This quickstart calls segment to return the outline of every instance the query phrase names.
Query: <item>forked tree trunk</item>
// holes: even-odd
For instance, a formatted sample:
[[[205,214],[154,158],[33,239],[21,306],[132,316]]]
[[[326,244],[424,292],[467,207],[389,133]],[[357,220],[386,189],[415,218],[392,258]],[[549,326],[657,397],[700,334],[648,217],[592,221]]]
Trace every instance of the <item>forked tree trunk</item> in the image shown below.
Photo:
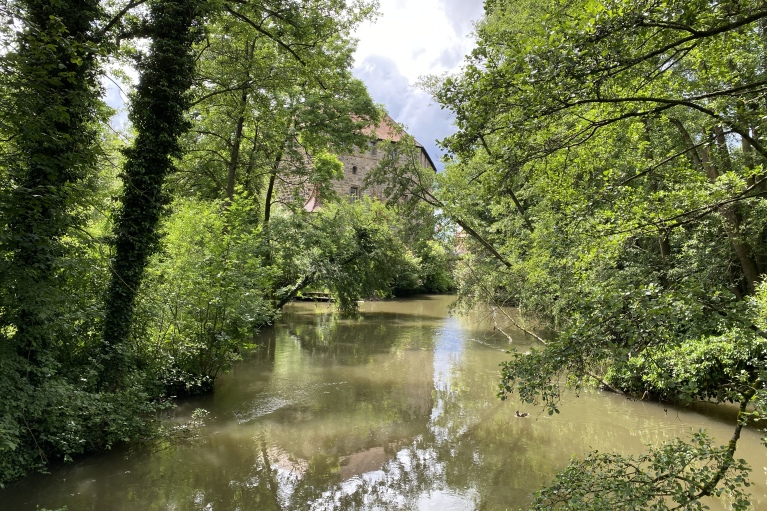
[[[680,120],[672,119],[672,123],[676,126],[685,143],[690,150],[688,154],[696,167],[705,172],[710,182],[714,183],[719,176],[718,164],[725,171],[732,168],[732,164],[723,130],[719,125],[712,130],[712,143],[707,147],[703,147],[700,152],[695,148],[691,137]],[[742,239],[740,234],[741,220],[734,205],[723,205],[718,209],[724,221],[723,225],[728,238],[739,263],[744,279],[746,294],[753,294],[759,279],[759,273],[751,249]],[[718,161],[713,160],[709,147],[713,147]]]

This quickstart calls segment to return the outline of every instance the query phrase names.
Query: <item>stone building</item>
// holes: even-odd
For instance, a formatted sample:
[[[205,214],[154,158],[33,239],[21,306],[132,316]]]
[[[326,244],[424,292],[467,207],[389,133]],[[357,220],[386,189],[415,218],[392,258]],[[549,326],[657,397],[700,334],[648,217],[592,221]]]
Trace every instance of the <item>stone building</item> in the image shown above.
[[[371,141],[367,151],[358,151],[352,154],[338,155],[339,160],[343,163],[343,178],[334,181],[333,186],[334,191],[341,197],[346,196],[353,200],[359,199],[363,195],[368,195],[384,201],[384,195],[381,187],[365,188],[365,179],[368,174],[381,163],[382,159],[397,150],[397,144],[401,141],[403,134],[401,130],[390,116],[386,115],[377,127],[369,127],[369,134],[375,134],[376,142]],[[415,143],[420,152],[419,157],[421,163],[425,168],[430,169],[436,173],[436,168],[426,149],[416,141]],[[304,208],[308,211],[316,211],[321,205],[321,199],[310,193]]]

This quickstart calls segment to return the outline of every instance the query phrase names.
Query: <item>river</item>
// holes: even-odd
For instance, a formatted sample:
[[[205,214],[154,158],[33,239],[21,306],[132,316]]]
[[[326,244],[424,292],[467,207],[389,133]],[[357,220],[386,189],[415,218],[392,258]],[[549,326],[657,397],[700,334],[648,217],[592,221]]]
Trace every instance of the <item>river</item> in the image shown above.
[[[527,351],[535,341],[510,327],[513,344],[493,329],[487,313],[448,316],[449,296],[430,296],[411,299],[363,303],[359,317],[346,319],[333,314],[328,304],[298,303],[289,305],[281,322],[259,334],[263,347],[245,355],[230,373],[220,378],[213,394],[184,402],[164,418],[168,429],[190,422],[195,409],[200,420],[187,429],[179,429],[173,440],[117,450],[53,468],[50,474],[31,476],[18,485],[0,491],[0,511],[19,511],[68,506],[69,511],[303,510],[394,509],[451,511],[521,509],[530,503],[533,491],[548,481],[571,457],[592,450],[638,454],[648,444],[657,444],[702,428],[724,444],[732,433],[733,408],[717,406],[677,409],[597,391],[566,393],[561,414],[551,417],[513,399],[503,402],[495,398],[499,364],[510,347]],[[745,430],[736,453],[751,463],[754,510],[767,509],[767,450],[761,444],[759,431]],[[711,509],[727,509],[727,502],[710,501]],[[527,412],[530,417],[515,418],[515,410]]]

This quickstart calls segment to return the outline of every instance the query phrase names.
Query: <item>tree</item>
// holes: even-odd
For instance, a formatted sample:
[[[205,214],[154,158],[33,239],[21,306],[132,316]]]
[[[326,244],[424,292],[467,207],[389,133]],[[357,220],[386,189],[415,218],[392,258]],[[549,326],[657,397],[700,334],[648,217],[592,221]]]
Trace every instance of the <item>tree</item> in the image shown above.
[[[279,272],[263,259],[269,254],[262,229],[265,187],[280,171],[325,185],[340,166],[330,149],[349,149],[366,139],[359,129],[378,114],[360,81],[352,79],[350,30],[373,12],[373,2],[318,1],[202,2],[187,0],[128,0],[121,2],[17,0],[0,6],[0,37],[6,49],[0,57],[0,339],[0,388],[7,397],[0,406],[0,486],[54,460],[108,447],[146,433],[151,413],[168,392],[193,391],[208,386],[236,355],[242,337],[274,316],[273,304],[265,299]],[[109,111],[102,103],[100,80],[105,64],[119,59],[134,63],[141,77],[132,97],[131,112],[134,134],[130,147],[116,155],[114,136],[105,129]],[[206,184],[189,152],[195,148],[222,151],[224,164],[205,167],[216,186]],[[163,216],[174,194],[192,189],[198,197],[174,201],[173,217]],[[181,182],[179,169],[197,175],[194,187]],[[183,313],[165,333],[161,331],[172,311]],[[122,163],[122,190],[110,170]],[[290,156],[296,164],[291,169],[280,164]],[[126,44],[141,39],[147,46]],[[190,275],[182,265],[196,267]],[[194,138],[185,133],[194,125]]]
[[[140,64],[141,78],[132,106],[132,120],[138,132],[133,148],[127,150],[122,207],[116,226],[114,272],[106,303],[103,358],[107,374],[117,378],[127,368],[129,354],[125,352],[137,293],[148,257],[157,247],[158,222],[168,197],[162,187],[174,168],[171,158],[184,155],[179,139],[190,126],[183,115],[194,102],[200,120],[190,143],[193,153],[204,156],[193,161],[188,173],[199,183],[212,178],[213,182],[204,193],[217,195],[216,186],[232,202],[238,177],[252,186],[255,171],[274,176],[287,151],[297,154],[296,161],[305,162],[305,155],[299,147],[318,157],[338,133],[359,137],[358,121],[349,112],[376,113],[360,82],[352,80],[347,69],[352,50],[346,38],[351,27],[372,12],[369,4],[361,3],[345,14],[346,2],[293,4],[267,1],[254,4],[226,4],[210,16],[209,33],[204,41],[198,38],[204,12],[201,6],[181,3],[173,13],[173,4],[153,4],[147,29],[153,38],[149,55]],[[286,85],[300,71],[304,89]],[[328,135],[327,126],[344,128]],[[249,153],[241,148],[247,139],[250,143]],[[335,137],[339,147],[347,143],[340,137]],[[259,124],[252,128],[247,122],[257,119]],[[267,191],[266,218],[270,199]],[[192,47],[196,41],[200,43],[195,52]],[[200,74],[194,74],[197,61]]]
[[[188,155],[177,179],[180,186],[206,197],[227,196],[230,200],[236,186],[240,186],[262,204],[263,215],[268,223],[272,204],[278,200],[281,182],[288,181],[297,189],[310,182],[314,185],[326,184],[333,175],[325,175],[315,159],[326,152],[349,152],[368,143],[362,128],[376,121],[378,113],[363,84],[351,76],[350,68],[353,46],[348,39],[349,30],[370,15],[370,7],[365,4],[353,7],[338,4],[331,15],[316,20],[316,6],[307,5],[302,19],[297,11],[288,19],[277,18],[256,24],[256,14],[244,9],[230,11],[216,20],[215,26],[221,28],[200,43],[199,74],[194,87],[195,125],[187,141]],[[312,51],[286,51],[285,45],[310,48]],[[280,40],[271,34],[276,30],[287,32]],[[310,22],[315,24],[310,32],[304,25]],[[299,31],[291,35],[289,29]]]
[[[262,230],[257,221],[259,211],[247,194],[236,194],[232,201],[225,200],[205,201],[188,197],[177,197],[171,205],[172,212],[161,224],[161,249],[150,258],[139,296],[133,329],[143,339],[138,356],[163,392],[175,396],[195,394],[212,390],[217,377],[229,368],[244,346],[251,344],[259,326],[271,323],[278,312],[267,299],[265,291],[272,285],[276,269],[264,263],[264,239]]]
[[[341,311],[356,312],[357,300],[373,296],[387,296],[400,275],[415,271],[413,258],[402,241],[396,236],[394,226],[401,220],[381,202],[365,197],[361,201],[329,203],[316,213],[297,213],[275,217],[270,225],[274,262],[282,271],[276,288],[277,310],[297,296],[299,292],[310,286],[329,289],[336,300]]]
[[[66,249],[63,238],[72,228],[83,224],[78,210],[88,189],[89,180],[95,173],[97,125],[100,118],[97,57],[92,38],[100,9],[96,2],[65,2],[54,5],[32,1],[18,4],[15,14],[25,20],[26,29],[19,34],[11,51],[3,56],[4,66],[13,72],[4,74],[5,101],[2,111],[3,149],[2,248],[6,267],[2,273],[2,330],[9,333],[17,355],[39,367],[44,364],[55,344],[55,335],[46,318],[54,315],[64,299],[64,290],[57,289],[56,276]]]
[[[2,23],[6,26],[19,19],[20,28],[14,35],[4,34],[8,45],[0,58],[2,65],[0,89],[3,100],[0,109],[0,388],[6,397],[0,407],[0,483],[24,473],[29,467],[45,465],[47,453],[67,451],[66,440],[48,414],[50,403],[70,388],[58,369],[58,359],[67,325],[53,323],[52,318],[71,318],[67,309],[66,269],[72,267],[72,233],[85,224],[83,211],[96,169],[98,126],[104,113],[99,100],[97,24],[102,15],[100,4],[94,1],[64,1],[55,3],[31,0],[6,3],[2,12]]]
[[[137,293],[148,257],[156,250],[158,221],[167,200],[163,190],[165,178],[173,169],[172,159],[180,155],[179,138],[189,126],[184,117],[189,104],[188,93],[194,72],[195,56],[191,48],[200,35],[200,27],[204,14],[203,3],[198,0],[157,0],[150,8],[152,40],[149,54],[140,66],[141,78],[132,102],[130,117],[137,134],[132,146],[124,151],[126,157],[122,206],[116,223],[114,245],[113,275],[105,305],[104,345],[102,351],[103,378],[112,386],[120,386],[129,366],[129,355],[126,351]]]
[[[742,408],[732,443],[719,451],[705,443],[669,444],[641,460],[590,458],[615,485],[604,490],[614,506],[666,509],[669,502],[653,500],[666,479],[646,475],[666,455],[670,477],[690,478],[677,505],[692,509],[703,496],[734,490],[739,477],[734,452],[741,425],[761,417],[765,380],[759,285],[767,243],[763,196],[765,155],[762,136],[765,104],[763,29],[767,11],[761,3],[615,2],[537,3],[518,1],[486,2],[486,18],[478,27],[479,42],[461,75],[427,83],[440,103],[455,112],[459,132],[443,142],[454,158],[438,181],[437,197],[478,234],[461,291],[465,296],[512,304],[545,319],[560,333],[541,350],[528,355],[516,354],[502,369],[501,396],[516,392],[527,402],[542,402],[552,413],[559,412],[560,381],[578,386],[591,382],[622,392],[676,402],[703,399],[738,402]],[[573,499],[560,499],[546,489],[536,508],[575,506],[595,474],[573,477],[587,465],[576,464],[557,481],[559,496],[567,486]],[[675,460],[687,457],[713,461],[718,468],[706,474],[692,469],[674,473]],[[619,478],[633,462],[650,464],[625,479]],[[758,403],[753,414],[745,410],[750,402]]]

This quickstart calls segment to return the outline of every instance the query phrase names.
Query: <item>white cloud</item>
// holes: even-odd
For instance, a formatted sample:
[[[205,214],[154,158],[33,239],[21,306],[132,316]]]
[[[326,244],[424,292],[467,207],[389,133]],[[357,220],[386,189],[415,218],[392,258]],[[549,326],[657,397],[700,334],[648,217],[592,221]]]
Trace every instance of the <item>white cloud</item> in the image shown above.
[[[392,58],[397,62],[401,72],[412,84],[423,74],[440,74],[451,69],[445,66],[439,57],[446,51],[463,55],[471,50],[472,42],[468,35],[471,29],[466,19],[458,19],[467,13],[448,9],[443,0],[424,0],[405,2],[394,0],[381,0],[381,15],[376,22],[363,24],[356,32],[359,42],[358,50],[356,56],[358,62],[372,54],[384,54]],[[480,16],[482,1],[468,2],[478,5]]]
[[[408,126],[408,131],[425,146],[436,163],[440,155],[434,143],[435,138],[441,139],[453,132],[452,122],[447,113],[434,104],[427,94],[413,87],[421,75],[437,75],[458,70],[463,58],[474,47],[474,40],[470,35],[473,29],[473,22],[483,15],[483,4],[482,0],[427,0],[409,1],[397,0],[380,0],[380,14],[375,23],[365,23],[354,33],[359,42],[355,58],[355,75],[365,82],[374,100],[386,105],[393,119]]]
[[[428,94],[411,86],[407,79],[400,71],[396,62],[390,57],[379,55],[370,55],[363,62],[359,63],[355,71],[356,76],[365,82],[372,97],[376,101],[384,104],[392,117],[398,122],[405,125],[407,131],[423,144],[439,169],[443,168],[438,160],[441,154],[438,150],[435,142],[453,133],[452,121],[448,113],[435,104]]]

